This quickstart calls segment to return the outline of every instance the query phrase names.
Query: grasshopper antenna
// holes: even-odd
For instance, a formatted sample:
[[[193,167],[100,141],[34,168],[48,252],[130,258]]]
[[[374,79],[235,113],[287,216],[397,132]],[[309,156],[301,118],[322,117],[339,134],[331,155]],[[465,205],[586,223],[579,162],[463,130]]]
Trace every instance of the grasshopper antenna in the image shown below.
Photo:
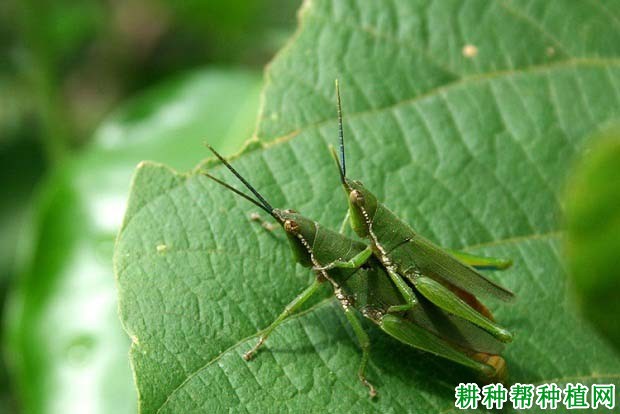
[[[331,155],[335,162],[337,166],[341,181],[341,183],[346,185],[346,182],[345,177],[343,174],[341,165],[338,154],[337,153],[335,148],[334,148],[330,143],[329,148]]]
[[[258,199],[263,205],[263,209],[273,216],[273,208],[258,191],[237,172],[223,157],[208,144],[206,144],[210,151],[235,175]],[[238,190],[219,180],[215,179],[215,181],[221,184],[247,199],[252,199]],[[254,201],[256,205],[258,203],[254,200],[251,200]]]
[[[346,166],[345,162],[344,141],[343,128],[342,117],[341,100],[338,80],[336,78],[335,84],[337,99],[337,110],[339,134],[339,142],[340,162],[339,164],[341,179],[344,183],[344,179],[346,176]]]
[[[259,202],[244,193],[221,180],[215,177],[208,173],[204,172],[202,174],[206,176],[221,185],[238,195],[244,198],[263,210],[271,215],[272,215],[272,210],[270,210],[265,206]]]

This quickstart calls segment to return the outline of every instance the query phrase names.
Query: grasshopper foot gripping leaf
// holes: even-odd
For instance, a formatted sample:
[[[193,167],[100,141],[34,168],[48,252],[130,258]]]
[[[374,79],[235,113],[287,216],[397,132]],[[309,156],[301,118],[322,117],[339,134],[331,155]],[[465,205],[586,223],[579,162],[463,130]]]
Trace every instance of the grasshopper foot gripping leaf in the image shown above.
[[[500,356],[482,353],[476,353],[469,356],[474,359],[487,365],[492,367],[493,369],[492,373],[486,372],[481,372],[480,375],[479,380],[484,383],[495,383],[497,382],[506,383],[508,376],[508,370],[505,359]]]

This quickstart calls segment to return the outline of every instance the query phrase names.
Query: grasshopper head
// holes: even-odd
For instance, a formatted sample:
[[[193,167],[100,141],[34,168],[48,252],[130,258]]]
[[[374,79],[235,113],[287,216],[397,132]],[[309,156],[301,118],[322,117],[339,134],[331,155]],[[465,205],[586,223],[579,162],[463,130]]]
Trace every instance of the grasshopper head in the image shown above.
[[[377,207],[378,202],[374,194],[364,187],[360,181],[345,178],[343,184],[348,200],[351,226],[358,236],[363,237],[367,236],[369,232],[370,223],[372,223]]]
[[[296,211],[291,209],[282,210],[280,209],[273,209],[273,215],[282,226],[286,233],[292,236],[301,236],[311,244],[314,242],[316,227],[315,222],[305,217]]]
[[[294,210],[287,209],[287,210],[274,209],[272,215],[281,225],[285,231],[296,260],[303,266],[313,266],[310,255],[316,236],[316,223]]]

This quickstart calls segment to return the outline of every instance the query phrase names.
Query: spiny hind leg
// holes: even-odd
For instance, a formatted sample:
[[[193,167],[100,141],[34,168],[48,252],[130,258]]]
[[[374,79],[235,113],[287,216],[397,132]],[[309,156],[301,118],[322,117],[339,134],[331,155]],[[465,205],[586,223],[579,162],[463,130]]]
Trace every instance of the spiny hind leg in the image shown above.
[[[508,259],[481,256],[461,251],[448,249],[448,252],[462,262],[479,270],[503,270],[509,268],[512,264],[512,260]]]
[[[244,354],[243,357],[246,361],[250,360],[257,351],[264,343],[273,330],[276,328],[285,320],[301,307],[316,291],[320,285],[320,281],[316,280],[287,305],[282,313],[262,332],[256,345]]]
[[[362,352],[362,357],[358,371],[358,378],[369,390],[369,394],[371,398],[374,398],[377,394],[376,388],[367,380],[365,373],[366,367],[370,357],[370,340],[368,335],[365,331],[359,319],[352,308],[343,305],[344,312],[359,342]]]
[[[411,277],[412,282],[418,291],[427,299],[437,306],[478,326],[491,334],[502,342],[510,342],[512,339],[512,334],[508,331],[484,316],[464,301],[453,291],[431,278],[420,275]]]

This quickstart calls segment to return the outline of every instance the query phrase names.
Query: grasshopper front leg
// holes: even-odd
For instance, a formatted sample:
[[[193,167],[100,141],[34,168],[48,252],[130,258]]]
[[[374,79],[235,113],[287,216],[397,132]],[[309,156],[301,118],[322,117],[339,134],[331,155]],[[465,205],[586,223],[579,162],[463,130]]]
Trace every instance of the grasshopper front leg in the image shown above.
[[[386,267],[387,272],[401,294],[406,303],[401,305],[394,305],[389,308],[388,312],[393,313],[405,311],[409,310],[418,302],[412,290],[396,271],[390,267]],[[313,270],[323,271],[335,268],[356,269],[362,266],[372,255],[372,250],[370,245],[363,250],[348,261],[336,260],[324,266],[318,267],[314,267]]]
[[[287,318],[293,314],[305,302],[314,294],[320,285],[320,281],[316,280],[286,306],[283,312],[262,332],[256,345],[244,354],[243,357],[246,361],[250,360],[256,352],[264,343],[273,330],[283,322]]]
[[[417,304],[417,299],[411,288],[391,266],[387,266],[385,269],[393,282],[396,286],[401,295],[406,303],[401,305],[393,305],[388,308],[388,313],[395,313],[409,310],[410,309]]]
[[[368,246],[363,250],[357,254],[349,260],[344,261],[340,259],[335,260],[328,264],[324,266],[317,266],[313,267],[313,270],[318,271],[324,271],[329,270],[335,268],[352,269],[356,269],[362,266],[372,255],[372,250],[370,246]]]

